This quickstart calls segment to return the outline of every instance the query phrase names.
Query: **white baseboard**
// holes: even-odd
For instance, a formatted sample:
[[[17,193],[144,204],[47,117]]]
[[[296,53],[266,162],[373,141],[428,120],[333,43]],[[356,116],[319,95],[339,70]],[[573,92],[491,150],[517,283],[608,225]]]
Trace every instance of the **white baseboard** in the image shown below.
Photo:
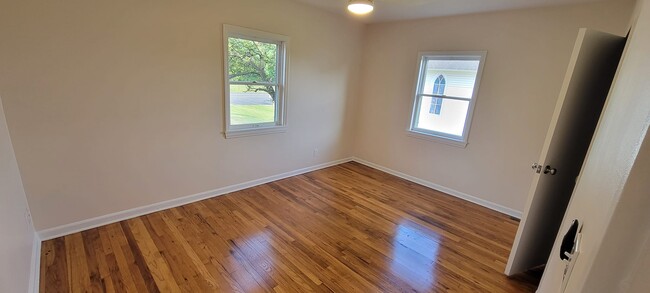
[[[353,158],[346,158],[283,173],[263,178],[237,184],[195,194],[148,205],[114,213],[72,223],[39,231],[38,235],[42,241],[48,240],[67,235],[132,218],[179,206],[222,195],[278,180],[340,164],[351,161]]]
[[[476,197],[459,191],[436,184],[392,169],[373,163],[357,157],[353,157],[352,160],[367,166],[407,180],[442,192],[467,201],[471,202],[496,211],[519,219],[522,217],[522,212]]]
[[[41,240],[38,233],[34,232],[34,237],[32,249],[32,258],[30,272],[30,280],[28,292],[33,293],[38,293],[40,288],[40,272],[41,250]]]
[[[44,241],[105,225],[175,207],[233,192],[263,184],[317,170],[351,161],[354,161],[421,185],[443,192],[461,199],[466,200],[513,217],[520,219],[522,215],[522,212],[473,196],[410,175],[355,157],[350,157],[275,175],[238,184],[228,186],[212,190],[131,209],[72,223],[39,231],[36,235],[39,237],[38,246],[38,255],[37,260],[40,260],[40,241]]]

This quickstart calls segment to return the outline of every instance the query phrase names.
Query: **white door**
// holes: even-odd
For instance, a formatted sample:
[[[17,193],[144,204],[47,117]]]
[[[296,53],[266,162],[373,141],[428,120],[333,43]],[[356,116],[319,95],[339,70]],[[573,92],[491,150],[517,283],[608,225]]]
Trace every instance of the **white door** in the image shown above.
[[[510,255],[505,273],[510,276],[545,264],[553,245],[590,143],[625,44],[626,38],[588,29],[580,29],[546,138],[539,161],[533,165],[533,170],[536,174],[532,183],[527,202]]]

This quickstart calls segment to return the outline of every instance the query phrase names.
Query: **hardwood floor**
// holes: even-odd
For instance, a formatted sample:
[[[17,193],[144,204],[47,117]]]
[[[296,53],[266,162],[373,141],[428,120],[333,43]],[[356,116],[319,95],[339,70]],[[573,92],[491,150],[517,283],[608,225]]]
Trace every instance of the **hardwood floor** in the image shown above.
[[[496,212],[407,181],[357,163],[347,163],[340,165],[258,186],[237,192],[43,242],[40,292],[312,292],[533,292],[537,280],[529,275],[511,279],[502,274],[517,226],[517,221]]]

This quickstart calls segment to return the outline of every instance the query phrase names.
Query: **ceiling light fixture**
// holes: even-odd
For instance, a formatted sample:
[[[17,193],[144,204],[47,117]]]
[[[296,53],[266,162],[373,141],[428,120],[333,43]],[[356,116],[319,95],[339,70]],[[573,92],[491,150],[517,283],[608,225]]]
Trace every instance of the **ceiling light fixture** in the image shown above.
[[[356,14],[366,14],[372,12],[374,9],[374,1],[372,0],[350,0],[348,6],[348,10],[353,13]]]

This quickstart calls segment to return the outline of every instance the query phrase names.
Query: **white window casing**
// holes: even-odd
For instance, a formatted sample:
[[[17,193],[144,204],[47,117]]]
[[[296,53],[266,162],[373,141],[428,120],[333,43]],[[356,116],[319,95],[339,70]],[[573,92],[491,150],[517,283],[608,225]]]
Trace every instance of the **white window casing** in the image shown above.
[[[413,136],[464,148],[467,144],[474,110],[479,90],[481,77],[487,53],[486,51],[453,51],[451,52],[421,52],[418,56],[417,77],[413,93],[413,104],[411,118],[407,133]],[[441,75],[445,78],[445,88],[443,94],[433,93],[434,81]],[[442,103],[438,108],[438,114],[430,113],[430,106],[431,102]]]
[[[223,25],[224,74],[224,134],[226,138],[230,138],[275,133],[286,132],[286,124],[287,84],[289,57],[289,37],[282,35],[225,24]],[[229,72],[230,67],[229,60],[229,40],[232,38],[277,45],[275,81],[274,82],[256,81],[232,81]],[[274,114],[274,121],[270,122],[237,124],[233,124],[231,118],[231,85],[252,86],[270,86],[275,87]]]

